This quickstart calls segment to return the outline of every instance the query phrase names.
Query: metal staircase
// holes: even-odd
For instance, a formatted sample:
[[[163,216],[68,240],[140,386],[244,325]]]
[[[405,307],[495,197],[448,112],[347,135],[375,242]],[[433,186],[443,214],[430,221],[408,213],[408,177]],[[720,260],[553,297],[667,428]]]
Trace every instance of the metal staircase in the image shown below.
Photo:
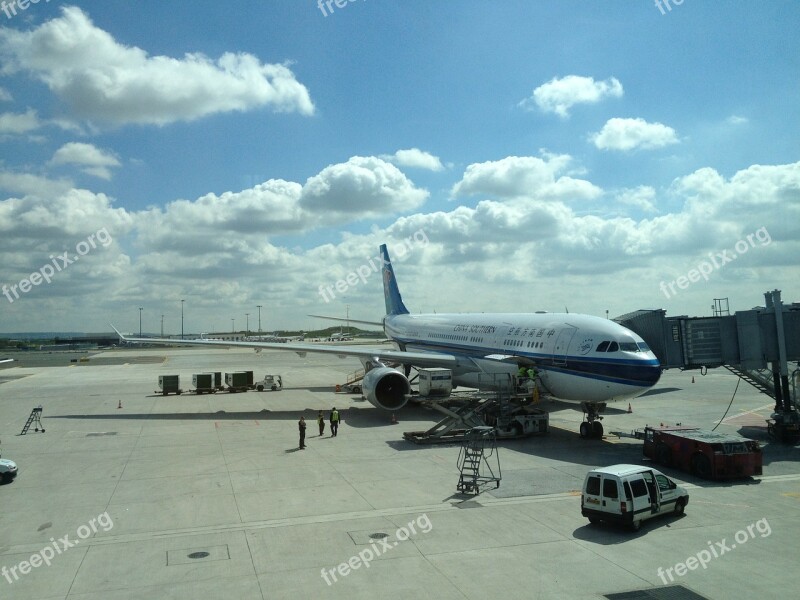
[[[494,428],[486,426],[478,426],[467,431],[458,459],[460,472],[460,476],[456,491],[467,494],[480,494],[481,488],[493,483],[495,488],[499,488],[501,477],[501,472]],[[495,469],[491,464],[495,462]]]
[[[40,405],[32,410],[22,430],[20,435],[26,435],[30,428],[33,423],[36,432],[40,431],[44,434],[45,430],[41,422],[42,405]]]
[[[774,399],[776,398],[774,384],[772,380],[771,374],[765,375],[758,371],[750,371],[741,369],[737,366],[727,365],[722,365],[728,370],[750,384],[758,390]]]

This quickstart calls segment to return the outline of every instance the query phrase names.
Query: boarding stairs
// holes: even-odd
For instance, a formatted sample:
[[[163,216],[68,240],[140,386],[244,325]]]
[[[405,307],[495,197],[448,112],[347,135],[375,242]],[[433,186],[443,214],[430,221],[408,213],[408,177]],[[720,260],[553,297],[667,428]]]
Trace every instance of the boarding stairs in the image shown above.
[[[495,489],[499,488],[501,477],[499,458],[497,450],[494,428],[486,426],[478,426],[471,429],[466,433],[458,461],[460,473],[457,491],[466,494],[479,494],[486,485],[494,484]]]
[[[345,386],[350,386],[364,379],[365,373],[365,369],[360,369],[351,373],[347,377]]]
[[[41,430],[42,433],[46,432],[41,422],[42,405],[32,409],[32,410],[22,430],[20,435],[26,435],[32,424],[36,433]]]
[[[742,369],[737,366],[727,365],[722,365],[728,370],[750,384],[762,393],[774,399],[776,399],[774,383],[773,384],[771,373],[767,374],[760,371],[751,371]]]

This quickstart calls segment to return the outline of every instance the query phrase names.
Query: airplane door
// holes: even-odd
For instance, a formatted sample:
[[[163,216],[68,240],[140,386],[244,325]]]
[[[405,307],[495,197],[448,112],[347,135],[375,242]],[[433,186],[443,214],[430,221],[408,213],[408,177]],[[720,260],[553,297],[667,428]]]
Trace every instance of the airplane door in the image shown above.
[[[567,352],[571,341],[578,328],[568,325],[559,332],[555,344],[553,354],[553,365],[567,365]]]

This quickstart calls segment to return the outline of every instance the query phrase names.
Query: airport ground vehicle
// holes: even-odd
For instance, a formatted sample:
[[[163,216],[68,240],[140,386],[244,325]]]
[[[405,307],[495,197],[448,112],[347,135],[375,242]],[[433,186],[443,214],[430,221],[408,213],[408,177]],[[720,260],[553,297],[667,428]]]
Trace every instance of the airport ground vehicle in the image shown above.
[[[253,388],[253,375],[252,371],[239,371],[235,372],[225,372],[225,383],[227,391],[233,393],[246,391]]]
[[[594,469],[587,473],[582,489],[581,500],[581,514],[593,524],[602,521],[606,521],[628,525],[635,530],[639,529],[643,521],[662,514],[682,515],[689,500],[688,492],[657,470],[639,465],[620,464],[607,467]]]
[[[179,375],[160,375],[158,378],[158,385],[159,389],[154,393],[160,393],[165,396],[171,393],[179,395],[182,393],[182,389],[180,388]]]
[[[200,395],[204,393],[216,393],[217,389],[215,385],[215,373],[200,373],[198,374],[193,374],[192,379],[192,384],[195,389],[194,390],[196,394]]]
[[[3,483],[9,483],[16,477],[18,473],[18,469],[17,465],[13,461],[6,459],[0,458],[0,480]]]
[[[745,477],[762,474],[762,451],[757,441],[745,438],[737,434],[719,433],[701,429],[675,425],[677,426],[645,427],[642,434],[644,439],[643,452],[645,456],[663,465],[678,468],[707,479],[720,479],[738,477]]]
[[[256,390],[260,392],[266,390],[277,391],[282,390],[283,387],[281,375],[265,375],[264,379],[256,383]]]

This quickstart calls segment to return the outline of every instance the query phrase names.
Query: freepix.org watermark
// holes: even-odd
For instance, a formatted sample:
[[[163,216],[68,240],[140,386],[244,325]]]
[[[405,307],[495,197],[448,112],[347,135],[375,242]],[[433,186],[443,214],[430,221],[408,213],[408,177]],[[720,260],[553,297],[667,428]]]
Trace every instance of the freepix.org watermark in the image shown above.
[[[668,12],[672,10],[672,5],[679,6],[683,4],[685,0],[655,0],[655,5],[660,11],[663,16]]]
[[[104,512],[78,528],[76,534],[78,539],[70,540],[69,534],[57,539],[50,538],[51,543],[38,552],[33,554],[28,560],[22,561],[11,568],[4,566],[0,569],[0,573],[10,585],[17,581],[20,577],[28,574],[34,569],[44,565],[50,566],[55,557],[62,554],[93,534],[98,532],[98,527],[106,532],[113,528],[113,522],[108,512]]]
[[[380,539],[378,544],[372,542],[371,546],[364,549],[346,561],[331,569],[321,568],[321,576],[329,586],[338,581],[337,576],[346,577],[350,572],[358,569],[363,565],[369,568],[371,561],[393,548],[398,546],[400,542],[408,540],[410,536],[418,533],[417,526],[422,533],[429,533],[433,526],[426,513],[409,522],[406,526],[399,527],[395,533],[396,541],[390,542],[388,538]]]
[[[340,9],[344,8],[350,3],[355,2],[359,0],[318,0],[317,5],[325,18],[329,14],[334,12],[334,6]]]
[[[734,536],[735,542],[729,546],[726,538],[714,543],[708,540],[708,550],[705,549],[665,570],[659,566],[657,574],[665,585],[668,583],[667,576],[670,582],[674,581],[673,570],[678,577],[682,577],[690,571],[695,570],[701,566],[704,570],[708,568],[708,563],[714,558],[718,558],[756,537],[755,530],[759,533],[761,538],[768,537],[771,533],[771,527],[765,517],[737,532]]]
[[[75,251],[77,256],[70,257],[69,250],[60,255],[50,255],[51,262],[44,265],[37,271],[33,272],[29,277],[22,279],[19,283],[9,286],[5,284],[2,287],[2,293],[7,299],[11,303],[20,298],[20,293],[27,293],[35,286],[40,285],[43,281],[49,284],[56,272],[60,272],[87,254],[99,244],[105,248],[114,241],[105,227],[98,231],[76,245]]]
[[[686,276],[681,276],[669,283],[661,282],[659,287],[668,299],[676,294],[675,285],[680,289],[687,289],[691,283],[699,281],[701,277],[707,281],[711,273],[745,253],[751,248],[755,248],[757,240],[760,246],[768,245],[772,240],[766,227],[762,227],[755,232],[748,235],[736,242],[734,246],[735,252],[727,249],[719,253],[708,253],[711,262],[704,260],[697,264],[697,268],[689,270]]]
[[[41,1],[49,4],[50,0],[2,0],[0,3],[0,9],[4,12],[8,19],[11,19],[12,17],[17,15],[17,10],[24,11],[28,9],[31,4],[37,4]]]
[[[345,292],[352,286],[358,285],[359,280],[366,284],[367,277],[380,271],[384,264],[383,258],[380,254],[375,257],[367,258],[368,264],[363,264],[343,278],[330,285],[320,284],[318,292],[326,303],[334,299],[336,295],[334,289],[341,294]],[[420,229],[401,243],[396,244],[392,250],[391,257],[402,260],[414,247],[414,243],[424,248],[429,242],[424,230]]]

